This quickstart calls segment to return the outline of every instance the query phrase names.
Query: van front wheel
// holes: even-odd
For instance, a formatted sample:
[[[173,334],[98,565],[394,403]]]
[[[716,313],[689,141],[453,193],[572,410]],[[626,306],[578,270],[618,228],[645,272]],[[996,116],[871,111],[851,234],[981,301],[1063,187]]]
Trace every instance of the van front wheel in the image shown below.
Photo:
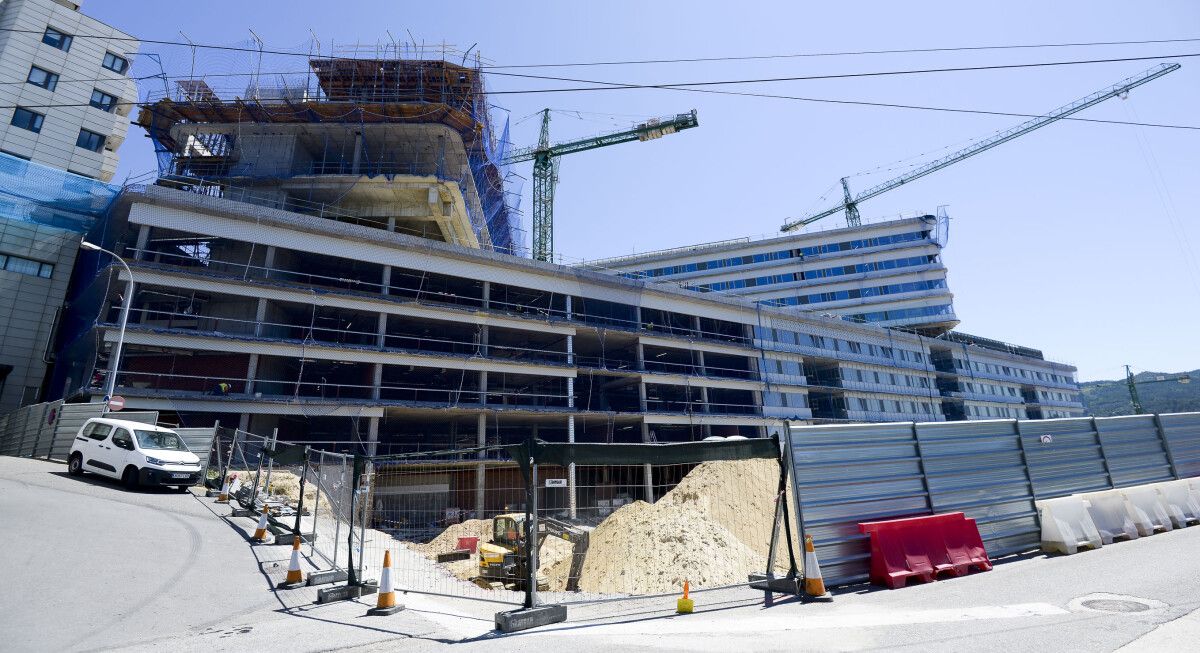
[[[126,468],[122,477],[122,481],[125,487],[130,490],[136,490],[140,488],[139,477],[139,470],[134,466],[130,466]]]

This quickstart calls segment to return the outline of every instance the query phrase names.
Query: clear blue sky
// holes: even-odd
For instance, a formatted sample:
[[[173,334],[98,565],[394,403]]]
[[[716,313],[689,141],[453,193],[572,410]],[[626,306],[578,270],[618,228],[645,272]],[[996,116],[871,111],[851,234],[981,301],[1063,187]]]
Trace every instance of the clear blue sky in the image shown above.
[[[1118,377],[1125,362],[1140,370],[1173,371],[1200,368],[1200,225],[1200,132],[1061,122],[863,204],[864,218],[947,206],[953,221],[945,257],[963,331],[1044,349],[1048,357],[1078,365],[1080,380]],[[1200,3],[1189,1],[1134,3],[1115,1],[968,3],[961,2],[721,3],[648,4],[643,2],[567,3],[234,2],[217,0],[187,7],[171,2],[86,0],[83,11],[144,39],[178,40],[181,28],[195,42],[229,44],[247,40],[251,27],[270,48],[288,49],[308,40],[311,28],[324,43],[387,43],[387,33],[477,49],[496,64],[515,64],[1020,44],[1200,38]],[[563,158],[556,205],[557,252],[586,259],[776,231],[785,218],[802,214],[839,177],[958,144],[1019,122],[1015,118],[848,106],[643,89],[580,93],[493,96],[517,120],[544,107],[621,115],[615,118],[556,116],[551,131],[556,141],[625,126],[632,118],[698,109],[701,127],[657,141],[613,147]],[[744,85],[733,90],[1039,114],[1148,68],[1155,60],[1080,66]],[[1200,52],[1196,43],[778,59],[765,61],[542,69],[527,72],[633,83],[661,83],[1174,54]],[[1186,57],[1181,70],[1080,115],[1094,118],[1200,125],[1200,57]],[[124,143],[118,180],[154,168],[153,153],[139,128]],[[245,69],[236,55],[201,53],[198,66],[208,72]],[[492,90],[545,88],[543,81],[491,77]],[[536,118],[514,127],[514,141],[523,145],[536,139]],[[177,64],[191,54],[181,48],[147,46]],[[860,190],[895,173],[880,173],[851,181]]]

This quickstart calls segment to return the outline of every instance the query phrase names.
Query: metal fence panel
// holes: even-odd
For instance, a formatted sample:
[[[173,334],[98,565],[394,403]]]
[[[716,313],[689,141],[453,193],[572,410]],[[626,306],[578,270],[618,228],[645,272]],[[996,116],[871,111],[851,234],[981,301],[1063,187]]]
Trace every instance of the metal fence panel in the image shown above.
[[[1091,418],[1069,418],[1071,419],[1023,420],[1017,422],[1036,499],[1042,499],[1059,497],[1077,493],[1107,489],[1112,487],[1102,449]]]
[[[932,506],[932,513],[960,511],[976,521],[987,550],[993,555],[1003,555],[1037,546],[1040,527],[1015,420],[929,423],[916,425]]]
[[[1166,450],[1159,434],[1154,415],[1136,415],[1122,417],[1100,418],[1095,420],[1096,429],[1103,446],[1113,486],[1123,487],[1170,480],[1174,477]]]
[[[56,460],[67,460],[74,439],[83,425],[89,419],[102,416],[104,405],[100,403],[90,403],[86,404],[62,404],[55,426],[52,444],[50,448],[49,458]]]
[[[1165,440],[1177,474],[1179,478],[1200,477],[1200,413],[1176,413],[1158,415],[1162,434]]]
[[[870,556],[868,537],[858,532],[857,523],[930,513],[930,507],[917,441],[912,423],[875,424],[798,427],[791,430],[793,483],[807,534],[813,537],[824,578],[833,585],[865,579]]]

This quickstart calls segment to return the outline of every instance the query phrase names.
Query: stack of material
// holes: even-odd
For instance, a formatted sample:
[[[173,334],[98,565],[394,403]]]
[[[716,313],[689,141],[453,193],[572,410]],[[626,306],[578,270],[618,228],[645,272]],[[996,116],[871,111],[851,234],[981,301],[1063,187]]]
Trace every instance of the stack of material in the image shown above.
[[[748,574],[765,571],[774,516],[779,470],[777,460],[759,460],[706,462],[697,466],[674,488],[653,505],[640,501],[622,507],[602,522],[592,534],[580,581],[580,589],[586,592],[648,594],[678,591],[686,580],[694,587],[712,587],[746,582]],[[787,567],[782,534],[776,564],[781,571]]]
[[[492,532],[492,520],[471,519],[449,527],[427,544],[405,543],[409,548],[420,553],[431,560],[436,560],[438,555],[456,551],[459,537],[477,537],[480,544],[491,542]],[[539,576],[545,578],[551,591],[561,591],[566,589],[571,562],[571,558],[574,547],[570,542],[554,537],[546,537],[539,554]],[[479,560],[478,553],[473,553],[466,559],[440,563],[442,567],[461,580],[469,580],[479,575]]]

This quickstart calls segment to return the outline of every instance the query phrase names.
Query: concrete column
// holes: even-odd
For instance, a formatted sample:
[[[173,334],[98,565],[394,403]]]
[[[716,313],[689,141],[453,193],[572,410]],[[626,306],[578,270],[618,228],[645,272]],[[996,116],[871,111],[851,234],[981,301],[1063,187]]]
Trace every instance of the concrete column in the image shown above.
[[[572,413],[567,417],[568,443],[575,443],[575,420],[574,377],[567,377],[567,395],[568,407]],[[570,463],[568,467],[568,505],[570,518],[577,518],[576,463]],[[567,363],[568,367],[574,367],[573,335],[566,335],[566,351]],[[567,320],[572,319],[572,296],[567,295],[565,299],[565,311]]]
[[[486,358],[489,354],[488,348],[490,343],[490,333],[489,326],[485,324],[480,326],[480,354]],[[482,308],[486,310],[490,307],[490,282],[484,280],[482,288]]]
[[[368,417],[367,442],[367,456],[375,456],[377,453],[379,434],[379,417]]]
[[[352,174],[359,174],[361,169],[361,160],[363,145],[363,135],[360,131],[355,134],[355,140],[352,164]]]
[[[249,431],[250,418],[250,414],[246,413],[242,413],[239,418],[238,429],[245,432]]]
[[[373,367],[373,384],[371,394],[373,400],[379,400],[381,396],[381,390],[383,371],[383,363],[376,363]]]
[[[390,294],[390,286],[392,267],[385,264],[382,269],[381,282],[381,294],[386,295]]]
[[[647,392],[643,376],[638,382],[639,406],[644,421],[641,423],[642,439],[644,443],[650,443],[649,425],[645,422],[645,415],[648,409]],[[652,466],[644,463],[644,492],[647,502],[654,502],[654,496],[652,474]],[[644,348],[639,338],[636,348],[636,363],[639,371],[644,371]],[[640,325],[640,308],[637,313]]]
[[[481,448],[477,453],[478,462],[476,468],[475,519],[484,519],[486,504],[485,492],[486,486],[486,453],[482,448],[487,446],[486,430],[487,424],[487,414],[481,411],[477,418],[477,446]]]
[[[141,225],[138,232],[136,244],[137,253],[136,253],[135,260],[145,260],[145,250],[147,246],[150,232],[150,227],[147,225]]]
[[[249,355],[246,378],[245,391],[247,395],[253,395],[259,359],[259,353],[252,353]]]
[[[377,347],[383,349],[386,345],[387,321],[388,315],[385,313],[380,313],[378,317],[377,326]]]
[[[263,298],[259,298],[257,304],[255,316],[254,336],[262,336],[263,324],[266,318],[267,308],[267,300]]]
[[[265,268],[263,272],[263,278],[271,278],[272,274],[271,271],[275,264],[276,248],[273,246],[268,246],[264,254],[264,260],[263,267]]]
[[[387,223],[387,230],[394,233],[396,224],[396,219],[394,216],[388,218]]]

